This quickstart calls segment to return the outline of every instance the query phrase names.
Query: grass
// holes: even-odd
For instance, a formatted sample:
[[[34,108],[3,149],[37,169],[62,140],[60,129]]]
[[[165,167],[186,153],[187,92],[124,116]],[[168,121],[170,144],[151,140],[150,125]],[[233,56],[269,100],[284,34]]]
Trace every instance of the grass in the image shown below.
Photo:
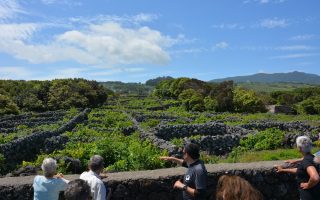
[[[269,150],[255,151],[239,152],[239,153],[236,157],[236,159],[234,155],[229,155],[229,156],[225,158],[216,156],[215,155],[211,156],[203,154],[201,156],[202,159],[204,159],[205,163],[211,164],[212,163],[244,163],[253,162],[266,161],[285,160],[301,158],[302,156],[300,152],[297,149],[293,148],[291,149],[285,149]],[[318,147],[314,147],[312,153],[314,153],[320,150],[320,148]]]

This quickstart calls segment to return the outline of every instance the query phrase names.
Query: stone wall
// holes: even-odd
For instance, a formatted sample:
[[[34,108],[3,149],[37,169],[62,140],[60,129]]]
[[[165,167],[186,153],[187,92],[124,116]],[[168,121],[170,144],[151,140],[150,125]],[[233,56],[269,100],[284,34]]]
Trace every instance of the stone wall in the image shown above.
[[[82,122],[87,119],[87,115],[90,111],[90,109],[86,109],[82,112],[76,116],[67,123],[58,128],[57,130],[51,131],[36,132],[29,136],[23,137],[8,143],[0,145],[0,153],[4,155],[5,160],[7,167],[5,168],[15,168],[15,165],[22,162],[24,160],[28,161],[33,159],[36,155],[40,153],[40,151],[46,149],[48,145],[48,140],[46,139],[57,136],[67,131],[71,131],[77,124]]]
[[[298,200],[297,185],[296,187],[294,176],[286,174],[277,174],[274,170],[273,165],[284,163],[281,161],[265,161],[267,162],[248,163],[220,164],[206,165],[208,172],[208,186],[207,199],[214,199],[216,186],[218,178],[225,173],[239,175],[247,180],[256,188],[262,192],[266,200]],[[186,169],[179,167],[178,168],[174,168],[154,170],[116,173],[110,173],[107,179],[102,180],[113,190],[112,197],[113,200],[174,200],[181,199],[181,191],[173,190],[172,187],[175,181],[180,178],[185,173]],[[26,177],[14,177],[0,178],[0,200],[27,200],[33,198],[32,179],[33,181],[34,176],[28,176]],[[65,177],[71,180],[78,178],[80,175],[73,175]]]

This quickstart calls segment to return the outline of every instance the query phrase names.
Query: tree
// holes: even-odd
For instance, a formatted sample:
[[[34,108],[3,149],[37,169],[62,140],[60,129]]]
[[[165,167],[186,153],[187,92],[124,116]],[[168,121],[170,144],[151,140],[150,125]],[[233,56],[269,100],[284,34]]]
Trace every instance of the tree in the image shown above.
[[[217,107],[217,100],[215,98],[208,96],[204,98],[204,105],[206,110],[211,111],[216,111]]]
[[[9,114],[17,114],[19,113],[19,109],[18,107],[8,96],[0,94],[0,115]]]
[[[184,106],[187,111],[202,111],[205,109],[204,104],[203,98],[201,94],[192,89],[188,89],[186,90],[185,90],[180,94],[178,99],[182,102]]]
[[[217,101],[217,111],[222,111],[220,112],[227,111],[233,111],[233,90],[234,86],[233,85],[233,81],[225,81],[215,86],[210,93]]]
[[[265,112],[266,110],[265,106],[262,101],[258,98],[254,91],[249,90],[245,90],[241,88],[237,87],[234,91],[233,101],[234,109],[237,112],[248,112],[252,113],[259,112]]]
[[[305,100],[297,104],[297,107],[298,113],[303,114],[320,114],[320,95],[317,96],[313,97],[312,97]]]

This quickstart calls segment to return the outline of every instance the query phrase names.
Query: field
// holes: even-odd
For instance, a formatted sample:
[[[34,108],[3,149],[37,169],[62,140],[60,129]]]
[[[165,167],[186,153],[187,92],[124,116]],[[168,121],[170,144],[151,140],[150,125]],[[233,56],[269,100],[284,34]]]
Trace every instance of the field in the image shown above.
[[[250,162],[264,160],[272,160],[287,159],[299,157],[299,153],[293,148],[295,138],[299,135],[307,134],[316,142],[320,124],[320,115],[291,115],[264,113],[249,114],[206,112],[191,112],[185,111],[178,101],[170,100],[160,100],[154,97],[140,96],[122,96],[108,101],[104,106],[84,111],[77,109],[64,110],[35,113],[30,112],[18,115],[8,115],[0,118],[1,143],[0,168],[2,176],[8,173],[12,176],[37,173],[44,157],[53,157],[58,160],[60,173],[79,173],[86,169],[87,163],[90,157],[95,154],[100,154],[105,158],[106,170],[110,172],[161,168],[173,166],[158,159],[160,155],[172,155],[181,156],[181,148],[185,143],[190,141],[198,143],[202,149],[201,158],[207,163],[230,162]]]

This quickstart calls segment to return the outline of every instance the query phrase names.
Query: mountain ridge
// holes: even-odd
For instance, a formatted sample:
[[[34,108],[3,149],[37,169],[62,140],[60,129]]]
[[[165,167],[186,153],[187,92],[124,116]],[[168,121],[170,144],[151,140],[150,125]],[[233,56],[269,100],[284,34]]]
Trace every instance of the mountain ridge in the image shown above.
[[[282,73],[259,73],[251,75],[242,76],[238,76],[223,78],[210,80],[209,82],[221,82],[229,80],[233,80],[236,83],[250,82],[265,83],[300,83],[309,84],[320,85],[320,76],[316,74],[312,74],[303,72],[293,71],[294,72]]]

